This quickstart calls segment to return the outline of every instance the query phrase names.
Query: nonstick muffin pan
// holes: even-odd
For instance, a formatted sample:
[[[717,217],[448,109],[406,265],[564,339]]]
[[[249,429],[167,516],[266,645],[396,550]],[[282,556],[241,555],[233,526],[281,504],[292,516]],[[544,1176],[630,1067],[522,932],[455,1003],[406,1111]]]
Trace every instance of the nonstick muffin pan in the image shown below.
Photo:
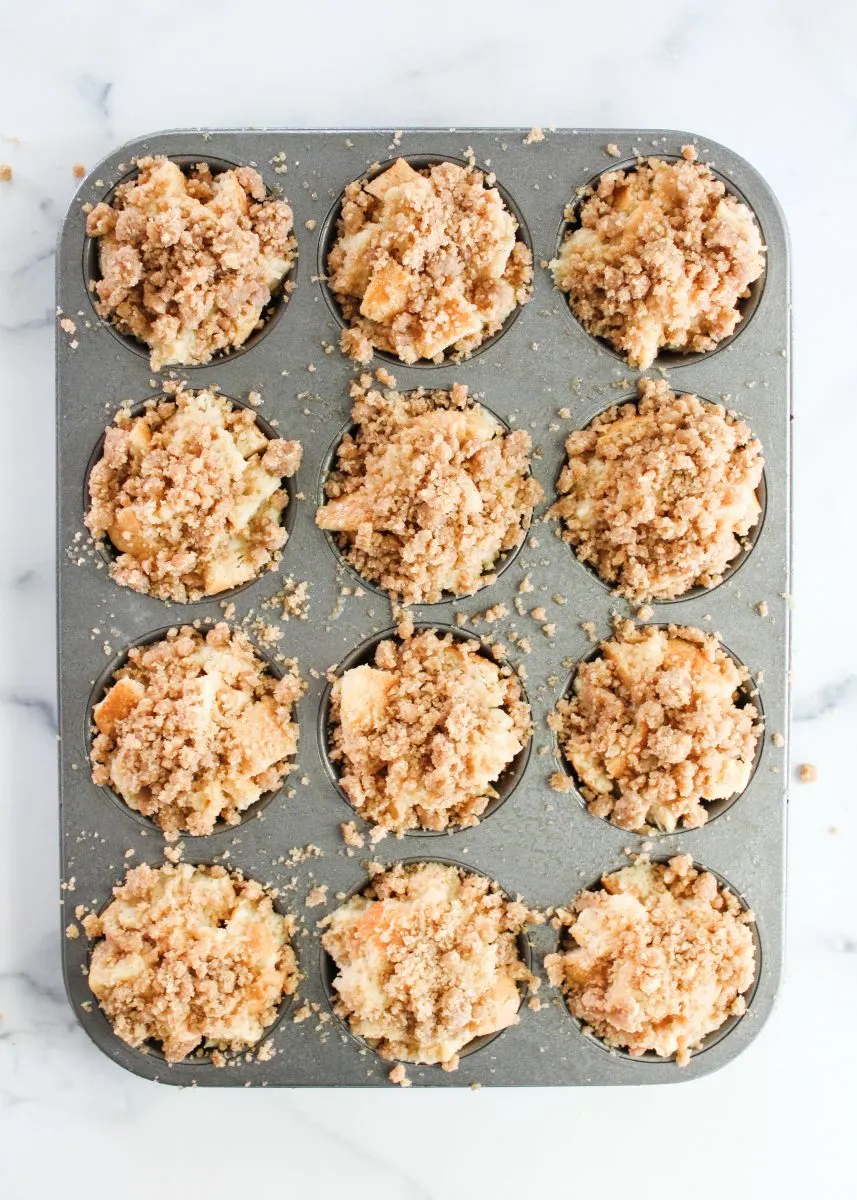
[[[161,864],[166,844],[158,830],[90,781],[88,758],[90,703],[130,646],[173,624],[223,619],[222,597],[172,606],[115,585],[83,525],[86,476],[100,439],[119,406],[157,396],[169,378],[196,388],[213,385],[238,402],[260,392],[259,416],[304,448],[288,511],[291,534],[279,567],[229,597],[237,625],[252,611],[285,631],[275,652],[297,659],[308,688],[295,709],[301,732],[297,767],[283,789],[237,825],[183,841],[185,862],[220,862],[281,890],[278,904],[300,920],[294,943],[303,977],[299,995],[269,1032],[275,1056],[237,1055],[220,1069],[204,1056],[169,1066],[156,1049],[134,1050],[116,1038],[87,986],[88,939],[63,937],[64,973],[71,1006],[92,1040],[113,1060],[146,1079],[195,1086],[386,1086],[391,1066],[347,1034],[330,1010],[317,921],[366,881],[366,862],[439,858],[481,871],[534,907],[562,906],[645,845],[654,859],[684,852],[725,880],[757,914],[757,976],[747,1014],[710,1037],[688,1065],[610,1051],[579,1029],[556,990],[543,981],[538,1012],[522,1004],[519,1023],[462,1058],[457,1072],[408,1064],[406,1073],[416,1086],[627,1084],[678,1082],[709,1073],[734,1058],[755,1038],[773,1005],[782,970],[789,692],[790,457],[790,294],[787,232],[777,201],[760,175],[736,153],[700,137],[675,131],[549,130],[540,142],[527,142],[527,130],[177,131],[141,138],[112,153],[83,182],[64,223],[58,255],[57,320],[71,318],[75,332],[57,326],[58,548],[62,927],[75,923],[75,906],[101,910],[130,864]],[[533,435],[533,470],[551,502],[567,435],[616,402],[634,398],[638,374],[580,326],[543,266],[559,249],[568,202],[600,172],[633,164],[636,154],[677,156],[688,141],[757,215],[768,259],[736,334],[710,355],[664,355],[647,374],[666,372],[671,388],[733,407],[746,419],[765,451],[765,522],[739,567],[718,587],[653,607],[651,622],[686,624],[719,633],[727,649],[750,669],[764,711],[765,731],[754,774],[745,792],[701,829],[644,839],[589,815],[576,793],[558,794],[548,785],[558,746],[544,719],[568,687],[574,665],[594,649],[581,623],[593,622],[600,639],[610,635],[612,613],[629,611],[559,540],[557,523],[534,523],[526,544],[493,584],[472,597],[412,609],[417,625],[456,627],[456,617],[504,604],[510,615],[492,625],[468,623],[466,629],[502,640],[512,663],[521,665],[536,727],[532,745],[515,763],[502,799],[475,828],[430,837],[411,834],[348,854],[338,826],[353,818],[325,754],[326,671],[359,659],[379,633],[394,624],[386,597],[357,581],[313,519],[330,448],[350,420],[349,384],[360,369],[339,353],[337,306],[321,278],[344,186],[377,164],[405,155],[415,166],[438,158],[468,161],[494,173],[536,261],[534,298],[467,362],[407,367],[376,355],[371,367],[391,370],[400,390],[465,383],[497,416]],[[86,284],[97,266],[82,205],[98,203],[147,154],[257,166],[270,190],[280,189],[294,210],[298,253],[293,292],[243,350],[202,367],[174,368],[153,376],[146,355],[97,319]],[[309,583],[309,619],[284,621],[261,603],[282,589],[285,576]],[[513,608],[524,575],[534,584],[526,606],[544,605],[555,634]],[[527,933],[534,970],[560,940],[548,923]],[[311,887],[328,884],[325,907],[303,907]],[[533,646],[525,656],[507,638],[511,626]],[[293,1015],[306,1002],[319,1007],[310,1019],[295,1023]]]

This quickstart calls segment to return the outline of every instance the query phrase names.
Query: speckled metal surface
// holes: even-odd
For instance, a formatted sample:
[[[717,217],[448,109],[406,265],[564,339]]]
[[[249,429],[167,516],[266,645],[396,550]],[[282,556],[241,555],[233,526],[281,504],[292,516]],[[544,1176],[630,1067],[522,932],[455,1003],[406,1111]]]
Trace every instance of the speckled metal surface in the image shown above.
[[[277,650],[297,657],[309,688],[297,706],[301,737],[294,796],[282,792],[238,827],[185,841],[186,861],[224,861],[280,889],[297,875],[297,885],[280,899],[301,921],[296,947],[304,977],[300,996],[327,1009],[315,923],[342,892],[350,892],[364,880],[368,850],[347,856],[338,825],[352,816],[323,763],[316,730],[327,670],[391,623],[388,601],[373,590],[341,600],[341,587],[355,584],[313,522],[322,462],[350,415],[348,386],[356,368],[334,349],[340,328],[319,280],[320,249],[343,187],[373,164],[403,154],[462,158],[471,147],[479,165],[490,166],[522,217],[536,260],[535,297],[488,348],[462,364],[392,368],[401,389],[464,383],[503,419],[530,430],[537,449],[533,470],[551,497],[567,434],[610,404],[633,395],[637,374],[581,329],[539,262],[554,256],[567,202],[593,176],[644,153],[677,154],[688,140],[755,209],[768,249],[767,273],[751,301],[752,315],[729,343],[708,356],[664,360],[671,385],[740,410],[764,445],[768,514],[752,552],[727,582],[707,593],[656,607],[653,618],[715,630],[758,679],[768,729],[758,767],[745,793],[702,829],[655,838],[655,856],[685,852],[726,879],[756,912],[761,961],[749,1013],[717,1036],[686,1067],[613,1053],[582,1034],[553,989],[543,984],[541,1012],[522,1007],[520,1023],[461,1061],[458,1072],[412,1066],[407,1071],[416,1086],[666,1083],[703,1075],[728,1062],[753,1040],[774,1003],[782,966],[787,752],[771,741],[788,723],[790,496],[790,312],[787,232],[776,200],[754,168],[722,146],[676,131],[550,130],[541,143],[525,144],[525,130],[404,130],[399,146],[377,131],[180,131],[153,135],[118,149],[85,180],[67,216],[60,243],[57,304],[77,325],[76,335],[57,334],[60,762],[63,926],[72,921],[76,904],[100,908],[130,862],[162,862],[164,843],[158,831],[90,782],[87,763],[89,703],[96,682],[128,644],[170,624],[223,616],[218,599],[173,607],[114,585],[100,557],[82,550],[84,480],[95,446],[118,406],[157,394],[162,385],[141,356],[96,319],[87,290],[83,203],[101,200],[140,154],[159,153],[257,164],[269,187],[281,189],[293,207],[299,250],[295,291],[277,320],[245,353],[174,374],[194,387],[213,384],[240,401],[253,389],[264,397],[260,415],[304,446],[291,534],[280,568],[235,595],[237,621],[282,587],[283,574],[311,583],[309,620],[287,622]],[[442,837],[387,838],[373,854],[386,861],[435,855],[478,868],[535,906],[559,905],[624,861],[624,850],[643,841],[588,814],[575,794],[558,795],[548,787],[555,745],[544,720],[570,679],[564,663],[592,650],[580,622],[593,621],[601,637],[609,633],[611,611],[625,608],[575,557],[549,524],[535,524],[528,543],[494,585],[465,600],[414,609],[416,621],[452,625],[455,612],[476,613],[503,601],[511,616],[489,629],[501,638],[513,623],[533,644],[523,661],[535,723],[534,749],[514,793],[477,827]],[[296,1024],[286,1011],[271,1033],[277,1054],[268,1062],[238,1060],[221,1070],[201,1060],[168,1066],[158,1054],[135,1051],[118,1040],[87,990],[87,939],[63,939],[67,990],[75,1012],[95,1044],[125,1069],[162,1082],[218,1086],[385,1085],[390,1067],[331,1022],[319,1032],[317,1019]],[[512,608],[518,584],[527,572],[535,585],[530,604],[544,604],[557,631],[551,638]],[[530,934],[537,967],[557,937],[547,925]],[[327,907],[304,909],[304,896],[318,882],[329,886]],[[323,856],[291,867],[282,858],[311,843]],[[610,141],[622,149],[618,161],[604,152]]]

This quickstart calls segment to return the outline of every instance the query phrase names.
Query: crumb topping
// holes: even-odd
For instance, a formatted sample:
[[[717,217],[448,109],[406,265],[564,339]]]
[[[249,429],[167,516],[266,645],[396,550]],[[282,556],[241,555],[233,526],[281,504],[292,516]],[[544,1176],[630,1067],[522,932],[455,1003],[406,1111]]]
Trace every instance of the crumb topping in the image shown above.
[[[644,831],[650,826],[667,832],[704,825],[708,817],[705,803],[734,796],[748,785],[761,728],[756,707],[744,698],[749,676],[723,649],[716,637],[688,627],[637,627],[627,620],[618,624],[614,637],[602,643],[597,657],[578,666],[569,698],[560,700],[548,723],[556,731],[563,754],[576,773],[590,812],[626,829]]]
[[[291,209],[284,200],[269,199],[261,175],[246,165],[214,175],[205,162],[183,169],[162,155],[138,159],[138,176],[117,186],[110,204],[99,202],[87,216],[86,233],[99,240],[100,279],[94,285],[97,313],[150,347],[152,371],[171,364],[194,365],[208,362],[216,354],[241,346],[260,322],[264,310],[294,264],[297,250]]]
[[[303,685],[294,673],[277,680],[243,634],[219,623],[204,636],[191,626],[171,630],[163,640],[133,649],[93,714],[97,732],[91,748],[92,778],[97,785],[111,787],[133,809],[151,818],[171,837],[183,831],[196,835],[210,834],[218,821],[236,825],[242,812],[266,793],[279,788],[297,748],[298,730],[291,711]]]
[[[634,864],[602,878],[602,890],[580,892],[568,912],[561,912],[570,947],[545,959],[549,980],[564,991],[570,1011],[610,1047],[626,1048],[633,1057],[651,1051],[663,1058],[675,1056],[678,1066],[685,1065],[706,1036],[720,1028],[727,1019],[745,1013],[745,997],[755,978],[755,950],[750,927],[754,915],[743,909],[736,895],[708,872],[696,870],[689,856],[675,856],[667,865],[652,863],[642,854]]]
[[[473,826],[497,792],[493,785],[529,740],[532,731],[529,707],[516,674],[482,654],[480,644],[473,640],[460,641],[426,630],[403,642],[385,640],[377,646],[374,666],[362,665],[347,670],[333,685],[331,699],[330,758],[340,771],[340,786],[361,816],[385,829],[401,832],[413,828],[441,830],[451,825]]]
[[[354,431],[345,434],[325,488],[326,501],[316,514],[316,524],[334,534],[345,558],[367,579],[376,582],[404,603],[434,603],[446,593],[469,595],[496,578],[491,573],[499,557],[522,544],[543,490],[529,474],[531,439],[526,430],[506,431],[486,409],[471,399],[465,386],[456,384],[448,391],[385,392],[372,387],[369,376],[352,385]]]
[[[422,359],[442,361],[445,352],[460,360],[499,330],[513,310],[530,299],[532,292],[532,256],[527,246],[515,237],[519,227],[496,188],[486,186],[486,177],[478,169],[445,162],[416,171],[402,158],[372,180],[355,180],[347,186],[334,245],[327,260],[328,283],[341,308],[346,324],[340,342],[343,353],[361,362],[369,362],[374,348],[394,354],[407,364]]]
[[[605,338],[633,367],[648,369],[661,348],[684,352],[705,352],[734,332],[742,317],[737,305],[764,269],[764,251],[758,226],[750,209],[730,194],[706,164],[697,163],[691,146],[679,161],[667,162],[654,157],[640,161],[635,169],[607,171],[580,206],[577,227],[565,238],[558,257],[549,264],[557,287],[568,294],[571,309],[591,334]],[[576,219],[570,208],[566,219]]]
[[[457,1067],[458,1053],[474,1039],[517,1024],[521,999],[518,984],[536,984],[519,954],[516,939],[528,922],[538,919],[521,904],[509,900],[486,878],[455,867],[434,862],[407,866],[399,864],[375,876],[363,894],[353,897],[328,917],[321,943],[336,963],[336,1012],[348,1021],[353,1034],[368,1041],[382,1058]]]
[[[87,936],[99,939],[92,952],[88,981],[117,1036],[135,1048],[150,1040],[159,1042],[169,1063],[180,1061],[198,1047],[236,1052],[256,1043],[275,1019],[280,1002],[295,991],[299,976],[290,938],[295,929],[292,919],[275,912],[271,898],[258,883],[218,866],[166,865],[156,869],[144,863],[128,872],[123,883],[112,890],[114,898],[101,915],[92,914],[84,920]]]
[[[296,473],[303,453],[299,442],[267,438],[257,424],[253,410],[236,407],[212,391],[178,391],[171,399],[151,402],[137,418],[122,408],[106,432],[103,453],[89,477],[90,507],[84,521],[95,539],[107,536],[119,554],[110,567],[110,576],[120,585],[167,600],[190,602],[234,588],[275,567],[288,536],[280,521],[289,499],[280,481]]]
[[[560,498],[548,515],[563,520],[563,535],[583,562],[591,564],[599,575],[631,600],[676,598],[696,586],[712,587],[721,581],[728,565],[743,548],[742,541],[757,523],[761,509],[756,495],[764,465],[760,445],[746,424],[730,416],[723,407],[702,401],[694,395],[675,395],[664,380],[639,380],[640,401],[613,407],[566,440],[567,461],[557,485]]]

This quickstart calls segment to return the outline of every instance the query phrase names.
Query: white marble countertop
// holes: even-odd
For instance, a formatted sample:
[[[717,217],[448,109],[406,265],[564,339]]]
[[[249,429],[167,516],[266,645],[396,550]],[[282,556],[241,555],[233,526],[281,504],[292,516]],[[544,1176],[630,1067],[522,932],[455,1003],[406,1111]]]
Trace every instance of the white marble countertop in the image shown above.
[[[290,1194],[445,1198],[460,1194],[503,1200],[553,1188],[558,1195],[589,1194],[632,1173],[637,1197],[660,1196],[679,1181],[702,1199],[765,1187],[764,1195],[846,1194],[853,1188],[857,986],[856,821],[849,749],[857,734],[857,645],[842,629],[857,576],[852,555],[857,497],[857,407],[844,363],[854,337],[849,274],[857,268],[852,212],[857,144],[856,8],[833,0],[737,0],[592,6],[437,3],[418,10],[394,3],[231,7],[150,0],[146,6],[42,0],[4,17],[0,112],[0,160],[14,166],[14,181],[0,185],[0,380],[6,424],[0,443],[2,510],[0,705],[4,759],[0,803],[0,1195],[11,1200],[51,1197],[177,1195],[197,1186],[212,1198],[260,1188]],[[53,441],[53,268],[57,228],[73,192],[72,163],[91,164],[133,135],[174,126],[531,125],[685,127],[729,145],[757,165],[778,193],[792,230],[796,319],[795,394],[794,763],[816,762],[819,782],[791,788],[788,968],[778,1007],[758,1039],[726,1070],[691,1084],[648,1090],[283,1092],[179,1091],[142,1082],[102,1057],[79,1029],[64,997],[59,964],[54,665],[54,510],[51,452]]]

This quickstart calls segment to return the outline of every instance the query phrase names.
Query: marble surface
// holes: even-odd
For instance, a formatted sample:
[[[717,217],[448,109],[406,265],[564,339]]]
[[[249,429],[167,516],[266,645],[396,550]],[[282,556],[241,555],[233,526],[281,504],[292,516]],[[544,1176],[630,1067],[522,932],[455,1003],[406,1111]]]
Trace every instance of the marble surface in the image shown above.
[[[636,1196],[657,1196],[678,1183],[704,1198],[763,1187],[766,1195],[792,1196],[809,1186],[842,1197],[853,1187],[857,984],[857,910],[853,871],[857,842],[850,746],[857,732],[857,644],[845,633],[854,568],[857,411],[844,361],[854,335],[848,283],[857,266],[857,241],[846,199],[853,190],[857,136],[856,9],[837,0],[650,4],[624,0],[586,10],[533,3],[523,19],[519,5],[434,3],[428,11],[379,0],[370,7],[327,3],[323,23],[310,9],[263,3],[247,9],[152,0],[145,6],[43,2],[1,16],[4,67],[0,79],[0,160],[14,166],[14,182],[0,185],[0,386],[5,424],[0,446],[2,497],[0,724],[0,1194],[11,1200],[107,1194],[176,1196],[197,1185],[214,1198],[242,1188],[327,1197],[344,1185],[350,1198],[513,1197],[545,1190],[584,1194],[634,1175]],[[94,164],[114,146],[139,133],[170,126],[503,124],[679,126],[720,140],[754,162],[779,194],[793,233],[796,326],[795,385],[794,763],[817,763],[818,783],[792,786],[790,810],[790,900],[786,980],[774,1015],[750,1049],[724,1071],[691,1084],[655,1089],[500,1092],[198,1092],[159,1088],[128,1075],[98,1054],[78,1027],[65,999],[59,970],[54,666],[53,267],[57,229],[74,190],[72,163]],[[328,34],[342,21],[341,43]]]

